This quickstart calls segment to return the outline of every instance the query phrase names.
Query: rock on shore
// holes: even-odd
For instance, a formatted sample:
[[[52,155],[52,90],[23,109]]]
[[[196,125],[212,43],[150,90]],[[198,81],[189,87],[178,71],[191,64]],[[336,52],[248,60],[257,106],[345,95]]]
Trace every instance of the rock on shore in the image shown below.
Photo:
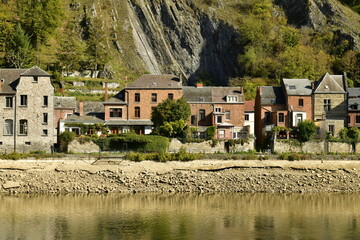
[[[291,193],[296,192],[302,193],[315,192],[358,192],[360,188],[360,182],[359,173],[360,165],[359,161],[335,162],[303,161],[299,162],[277,161],[206,161],[157,163],[148,161],[139,163],[122,161],[115,165],[92,165],[88,163],[52,163],[0,162],[0,178],[1,192],[8,193],[111,193],[166,192],[246,192],[250,193],[259,192]]]

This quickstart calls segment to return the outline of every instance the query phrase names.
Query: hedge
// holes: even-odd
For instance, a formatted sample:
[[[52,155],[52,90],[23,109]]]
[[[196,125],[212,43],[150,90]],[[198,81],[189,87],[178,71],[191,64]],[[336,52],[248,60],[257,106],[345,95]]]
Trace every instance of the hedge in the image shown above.
[[[149,152],[163,152],[167,150],[169,143],[169,139],[165,137],[154,135],[147,135],[125,134],[114,136],[105,138],[101,138],[93,140],[95,144],[99,146],[102,151],[128,151]]]

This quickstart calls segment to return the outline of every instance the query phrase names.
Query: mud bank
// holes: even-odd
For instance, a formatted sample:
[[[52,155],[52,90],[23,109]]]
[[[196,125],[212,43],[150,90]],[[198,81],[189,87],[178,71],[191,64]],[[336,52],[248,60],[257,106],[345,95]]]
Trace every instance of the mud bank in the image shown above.
[[[56,194],[63,193],[128,193],[151,192],[161,193],[176,192],[265,192],[290,193],[297,192],[301,193],[328,192],[360,192],[360,161],[297,161],[293,162],[273,160],[259,161],[214,161],[203,160],[188,162],[172,162],[162,163],[147,161],[137,163],[121,160],[114,162],[72,161],[38,161],[0,161],[0,192],[7,193],[52,193]]]

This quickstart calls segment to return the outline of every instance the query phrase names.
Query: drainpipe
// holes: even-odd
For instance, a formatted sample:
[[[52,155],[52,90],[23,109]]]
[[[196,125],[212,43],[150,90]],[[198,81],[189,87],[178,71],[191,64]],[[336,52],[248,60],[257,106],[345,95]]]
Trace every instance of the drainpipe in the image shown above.
[[[14,119],[13,126],[14,142],[14,151],[16,154],[16,143],[17,145],[16,133],[17,129],[16,131],[17,121],[17,103],[16,99],[17,99],[16,95],[14,95]]]

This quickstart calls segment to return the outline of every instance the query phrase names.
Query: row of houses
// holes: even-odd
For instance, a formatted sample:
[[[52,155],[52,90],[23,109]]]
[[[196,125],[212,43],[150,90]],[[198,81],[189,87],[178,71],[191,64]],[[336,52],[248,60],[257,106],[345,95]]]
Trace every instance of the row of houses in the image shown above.
[[[245,101],[243,89],[239,87],[206,87],[199,84],[195,86],[183,86],[182,78],[174,75],[143,75],[111,98],[107,99],[107,88],[105,84],[105,102],[77,102],[75,98],[54,96],[54,90],[48,73],[36,66],[30,69],[0,69],[0,103],[3,107],[1,112],[2,120],[0,124],[0,151],[16,151],[27,152],[35,150],[49,151],[57,142],[57,135],[64,131],[73,131],[80,134],[79,124],[99,124],[104,125],[109,133],[118,134],[133,131],[139,134],[150,134],[154,128],[151,119],[151,112],[165,99],[186,99],[191,109],[191,116],[188,122],[189,126],[195,129],[193,137],[206,138],[206,129],[213,125],[216,129],[215,139],[241,139],[255,136],[258,146],[262,146],[271,136],[271,129],[275,126],[282,126],[290,128],[296,128],[298,123],[306,119],[314,121],[318,127],[318,137],[323,138],[330,133],[336,136],[341,128],[345,126],[360,126],[360,89],[347,87],[346,75],[331,75],[327,73],[318,81],[311,82],[307,79],[281,79],[281,86],[266,86],[258,87],[256,99],[251,101]],[[96,134],[90,129],[88,134]]]

